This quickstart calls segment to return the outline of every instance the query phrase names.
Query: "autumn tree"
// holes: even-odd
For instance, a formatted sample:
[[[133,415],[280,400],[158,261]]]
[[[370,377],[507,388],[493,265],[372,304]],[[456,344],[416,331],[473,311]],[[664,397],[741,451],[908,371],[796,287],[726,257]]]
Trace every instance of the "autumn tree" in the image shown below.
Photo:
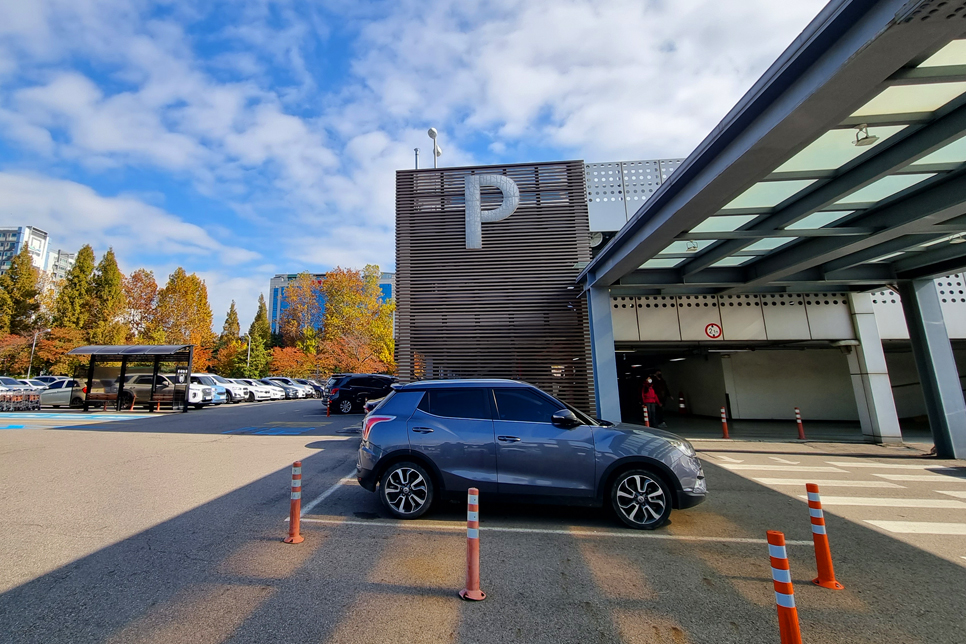
[[[164,341],[173,344],[195,344],[194,360],[196,369],[201,370],[205,369],[209,363],[215,338],[212,328],[212,315],[205,283],[195,273],[188,275],[183,268],[179,267],[170,276],[168,282],[158,295],[157,318],[159,330],[163,332]]]
[[[81,329],[55,328],[38,338],[35,354],[35,365],[45,372],[55,375],[73,376],[86,360],[80,357],[67,355],[70,350],[86,344],[85,334]]]
[[[393,301],[384,302],[379,284],[380,270],[378,266],[368,264],[363,271],[339,268],[328,272],[321,288],[325,301],[322,353],[325,366],[333,371],[395,372],[393,329],[393,315],[395,308]]]
[[[270,374],[274,375],[301,378],[310,376],[314,372],[315,363],[312,356],[295,347],[274,347],[272,351],[270,366]]]
[[[144,269],[138,269],[124,280],[125,310],[124,321],[127,326],[132,340],[144,341],[155,322],[158,293],[158,287],[152,272]]]
[[[10,330],[10,320],[12,309],[12,302],[9,296],[5,290],[0,289],[0,335],[8,334]]]
[[[84,245],[78,252],[74,264],[69,271],[55,301],[52,323],[56,327],[80,329],[86,327],[91,307],[90,299],[93,288],[93,278],[96,258],[91,245]]]
[[[226,342],[232,340],[236,340],[239,338],[240,330],[240,326],[235,301],[232,299],[228,313],[227,313],[221,336],[222,341]]]
[[[14,334],[24,334],[34,328],[35,318],[40,306],[38,299],[39,292],[38,288],[39,270],[34,267],[28,246],[24,244],[19,253],[13,257],[10,267],[4,275],[0,276],[0,288],[6,293],[10,300],[9,315],[9,331]]]
[[[7,374],[25,374],[28,367],[32,338],[14,334],[10,334],[0,338],[0,372]]]
[[[321,315],[321,293],[319,284],[308,272],[302,272],[286,286],[284,293],[284,304],[279,317],[279,325],[284,347],[296,347],[307,353],[316,353],[320,327],[322,323]]]
[[[122,344],[128,333],[123,321],[126,311],[125,306],[124,277],[117,264],[113,249],[109,248],[98,265],[92,278],[91,301],[91,312],[87,325],[90,342],[94,344],[113,345]]]

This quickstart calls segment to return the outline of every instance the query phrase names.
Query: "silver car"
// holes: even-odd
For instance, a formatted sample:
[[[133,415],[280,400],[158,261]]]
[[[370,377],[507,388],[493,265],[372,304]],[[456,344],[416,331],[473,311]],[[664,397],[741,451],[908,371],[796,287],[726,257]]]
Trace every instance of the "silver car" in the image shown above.
[[[478,487],[483,494],[526,500],[593,506],[609,505],[621,521],[632,528],[653,529],[665,524],[673,508],[685,509],[705,501],[707,490],[702,466],[689,442],[669,432],[633,425],[597,421],[528,384],[509,380],[446,380],[394,385],[392,393],[364,418],[356,474],[361,487],[378,493],[387,510],[397,518],[416,518],[425,513],[436,498],[461,498],[469,487]]]

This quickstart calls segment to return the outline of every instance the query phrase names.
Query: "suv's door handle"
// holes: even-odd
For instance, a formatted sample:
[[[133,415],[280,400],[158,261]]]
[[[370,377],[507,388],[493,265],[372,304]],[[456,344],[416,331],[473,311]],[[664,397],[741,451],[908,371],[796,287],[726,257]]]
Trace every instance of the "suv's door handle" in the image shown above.
[[[502,442],[518,442],[521,440],[519,437],[511,436],[498,436],[498,440]]]
[[[424,427],[413,427],[412,430],[414,432],[424,434],[428,433],[432,433],[434,430],[430,428]]]

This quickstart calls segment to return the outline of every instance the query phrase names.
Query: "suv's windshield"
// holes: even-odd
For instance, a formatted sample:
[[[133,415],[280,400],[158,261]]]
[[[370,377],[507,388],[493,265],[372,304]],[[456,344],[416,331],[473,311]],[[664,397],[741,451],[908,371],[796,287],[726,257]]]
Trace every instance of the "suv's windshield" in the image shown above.
[[[227,379],[218,375],[212,375],[211,378],[212,378],[217,382],[221,383],[222,384],[235,384],[233,383]]]
[[[22,383],[20,383],[14,379],[9,377],[0,377],[0,383],[4,384],[5,385],[18,385]]]

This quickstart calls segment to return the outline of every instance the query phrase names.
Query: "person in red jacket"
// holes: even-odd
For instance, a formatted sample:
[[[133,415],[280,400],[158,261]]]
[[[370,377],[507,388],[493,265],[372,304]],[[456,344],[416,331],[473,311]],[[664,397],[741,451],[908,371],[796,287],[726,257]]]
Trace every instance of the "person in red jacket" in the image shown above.
[[[655,390],[653,377],[648,376],[643,384],[642,391],[642,405],[646,407],[650,426],[657,427],[663,423],[663,419],[660,415],[660,398]]]

